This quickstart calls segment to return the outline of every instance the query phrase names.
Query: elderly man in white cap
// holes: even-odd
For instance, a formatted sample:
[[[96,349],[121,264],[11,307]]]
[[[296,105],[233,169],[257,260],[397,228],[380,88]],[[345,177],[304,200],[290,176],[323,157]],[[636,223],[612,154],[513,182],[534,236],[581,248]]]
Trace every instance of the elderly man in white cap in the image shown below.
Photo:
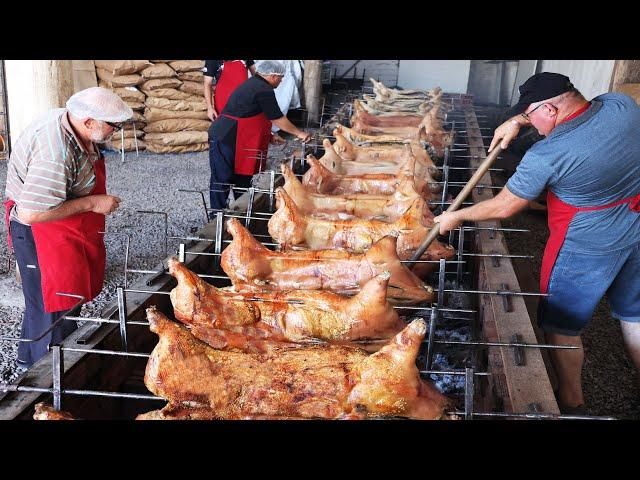
[[[105,250],[102,232],[105,227],[105,216],[118,209],[120,198],[105,194],[105,162],[96,143],[105,141],[133,115],[132,110],[112,91],[97,86],[79,92],[70,97],[65,108],[54,109],[33,121],[19,137],[12,151],[8,166],[5,206],[9,235],[21,274],[25,306],[18,356],[18,364],[27,368],[46,354],[48,344],[60,342],[76,328],[75,323],[61,320],[63,313],[78,302],[78,298],[56,295],[60,292],[83,296],[83,302],[91,301],[102,289],[105,266]]]
[[[211,176],[210,181],[210,192],[211,208],[218,209],[225,208],[230,183],[240,187],[250,187],[252,176],[265,166],[268,147],[269,143],[281,143],[285,140],[271,132],[272,124],[304,141],[309,141],[311,136],[297,128],[283,114],[278,105],[274,90],[280,83],[285,73],[284,64],[274,60],[264,60],[256,63],[256,75],[242,83],[233,91],[224,108],[209,130]]]

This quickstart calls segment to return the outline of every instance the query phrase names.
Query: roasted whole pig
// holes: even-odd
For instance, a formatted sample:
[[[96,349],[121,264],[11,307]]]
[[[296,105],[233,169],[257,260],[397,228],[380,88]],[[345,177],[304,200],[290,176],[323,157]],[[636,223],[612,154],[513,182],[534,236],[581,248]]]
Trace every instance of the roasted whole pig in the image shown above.
[[[242,338],[282,342],[307,342],[317,340],[340,342],[370,339],[388,339],[403,327],[403,323],[386,299],[388,282],[391,274],[386,271],[365,282],[359,293],[352,297],[345,297],[329,291],[319,290],[249,291],[236,291],[215,288],[200,278],[175,259],[169,259],[169,271],[179,283],[170,293],[175,315],[178,320],[190,326],[193,335],[219,349],[221,340],[224,344],[227,329],[231,342],[224,347],[242,348]],[[270,346],[260,342],[249,344],[250,348],[258,351]]]
[[[361,193],[390,195],[395,192],[404,172],[400,171],[396,174],[373,174],[351,175],[343,175],[335,173],[327,168],[317,159],[311,155],[307,155],[307,160],[310,168],[303,176],[302,183],[307,190],[312,192],[332,195]],[[422,180],[426,187],[426,182]]]
[[[425,222],[425,211],[427,207],[424,200],[420,198],[399,218],[393,223],[371,220],[356,219],[348,220],[327,220],[310,217],[301,212],[293,201],[282,188],[277,188],[276,193],[277,210],[268,222],[268,230],[273,239],[283,247],[305,246],[313,250],[336,248],[343,248],[355,252],[364,252],[376,241],[393,232],[399,232],[397,248],[398,255],[401,260],[408,260],[429,232],[433,222]],[[442,244],[435,239],[423,256],[422,260],[433,260],[443,258],[451,258],[454,254],[453,248]]]
[[[319,194],[308,191],[298,179],[287,164],[283,163],[281,169],[285,182],[283,188],[294,201],[300,210],[309,215],[327,219],[348,219],[352,218],[379,219],[386,221],[394,221],[404,213],[420,196],[415,187],[413,174],[408,174],[403,177],[394,193],[390,195],[358,194],[336,195]]]
[[[353,143],[358,145],[369,144],[402,144],[412,142],[417,142],[421,140],[426,140],[426,138],[422,138],[423,131],[421,130],[415,129],[405,135],[383,134],[375,134],[369,135],[360,133],[353,129],[340,124],[337,124],[335,129],[333,131],[333,135],[340,134],[344,136],[348,140]]]
[[[222,253],[221,265],[237,291],[252,290],[256,291],[300,289],[305,290],[327,290],[342,294],[353,294],[359,292],[369,280],[387,271],[391,273],[387,289],[387,300],[392,303],[412,304],[433,300],[433,290],[427,286],[401,262],[397,255],[396,249],[397,237],[392,235],[385,236],[376,242],[364,253],[352,253],[342,250],[311,250],[276,252],[268,249],[256,240],[246,228],[235,218],[227,221],[227,231],[233,236],[233,240]]]
[[[368,79],[372,82],[374,93],[378,96],[389,99],[400,98],[421,98],[430,99],[438,97],[442,95],[442,90],[439,86],[429,90],[409,89],[395,89],[387,87],[382,83],[372,78]]]
[[[384,127],[407,127],[405,126],[415,127],[419,126],[424,117],[420,115],[387,115],[383,116],[370,114],[362,105],[362,101],[355,99],[353,105],[353,113],[350,121],[352,125],[357,121],[360,121],[366,125]]]
[[[426,322],[421,319],[415,320],[372,356],[357,348],[327,344],[263,353],[245,353],[216,350],[193,336],[188,329],[170,320],[152,307],[146,310],[150,328],[160,338],[149,359],[145,374],[145,384],[151,392],[169,401],[168,412],[185,407],[195,414],[195,418],[210,418],[229,419],[267,417],[336,419],[351,414],[372,417],[399,416],[417,419],[441,419],[451,402],[429,383],[421,379],[415,361],[426,330]],[[163,413],[151,412],[141,418],[164,418]],[[211,410],[211,417],[204,415],[205,409]]]
[[[427,153],[418,143],[415,149],[413,144],[399,145],[392,149],[386,146],[370,147],[355,147],[340,135],[336,135],[336,142],[332,145],[328,140],[322,141],[326,153],[318,160],[330,171],[343,175],[357,175],[387,173],[397,175],[400,171],[408,170],[414,173],[415,178],[419,181],[423,180],[431,182],[435,178],[440,176],[439,171]],[[423,187],[416,185],[419,191]]]
[[[41,402],[35,405],[35,412],[33,418],[35,420],[77,420],[69,413],[64,411],[60,411],[56,410],[52,407],[43,402]]]

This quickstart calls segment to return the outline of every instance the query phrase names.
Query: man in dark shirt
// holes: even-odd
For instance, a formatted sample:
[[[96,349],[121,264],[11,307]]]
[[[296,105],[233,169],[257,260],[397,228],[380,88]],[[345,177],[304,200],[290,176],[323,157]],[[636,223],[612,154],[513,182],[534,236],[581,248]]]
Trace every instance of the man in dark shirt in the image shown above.
[[[231,94],[240,84],[247,80],[249,76],[249,71],[253,76],[255,73],[255,62],[252,60],[205,60],[205,67],[203,68],[204,78],[204,94],[207,105],[207,115],[213,122],[223,109]]]
[[[221,113],[209,130],[211,176],[210,181],[210,193],[211,209],[225,209],[230,183],[240,187],[250,187],[252,176],[265,166],[269,143],[283,143],[283,138],[271,134],[272,123],[306,143],[311,139],[311,135],[295,127],[282,113],[277,103],[274,90],[280,83],[285,72],[282,63],[270,60],[266,60],[256,63],[256,74],[235,89]]]

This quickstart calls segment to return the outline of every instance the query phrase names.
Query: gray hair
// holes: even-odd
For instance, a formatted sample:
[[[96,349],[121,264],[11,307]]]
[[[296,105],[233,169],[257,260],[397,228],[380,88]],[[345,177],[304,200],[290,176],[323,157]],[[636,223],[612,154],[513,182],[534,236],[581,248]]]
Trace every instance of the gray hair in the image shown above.
[[[256,72],[265,75],[276,75],[285,76],[285,67],[280,61],[276,60],[261,60],[256,63]]]
[[[91,87],[74,94],[67,100],[66,105],[67,110],[75,117],[81,119],[89,118],[109,122],[123,122],[129,119],[133,116],[133,111],[115,92],[101,87]]]

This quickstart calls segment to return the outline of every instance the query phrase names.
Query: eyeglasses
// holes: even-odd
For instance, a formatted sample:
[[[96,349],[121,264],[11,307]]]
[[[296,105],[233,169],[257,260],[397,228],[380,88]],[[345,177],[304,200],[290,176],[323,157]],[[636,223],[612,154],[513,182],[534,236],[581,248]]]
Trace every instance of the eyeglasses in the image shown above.
[[[557,110],[557,108],[556,106],[552,104],[542,103],[529,112],[523,112],[521,115],[528,121],[530,121],[530,115],[539,108],[543,106],[544,105],[550,105]]]
[[[110,122],[104,121],[104,123],[105,123],[115,130],[119,130],[122,129],[122,128],[125,123],[126,122]]]

